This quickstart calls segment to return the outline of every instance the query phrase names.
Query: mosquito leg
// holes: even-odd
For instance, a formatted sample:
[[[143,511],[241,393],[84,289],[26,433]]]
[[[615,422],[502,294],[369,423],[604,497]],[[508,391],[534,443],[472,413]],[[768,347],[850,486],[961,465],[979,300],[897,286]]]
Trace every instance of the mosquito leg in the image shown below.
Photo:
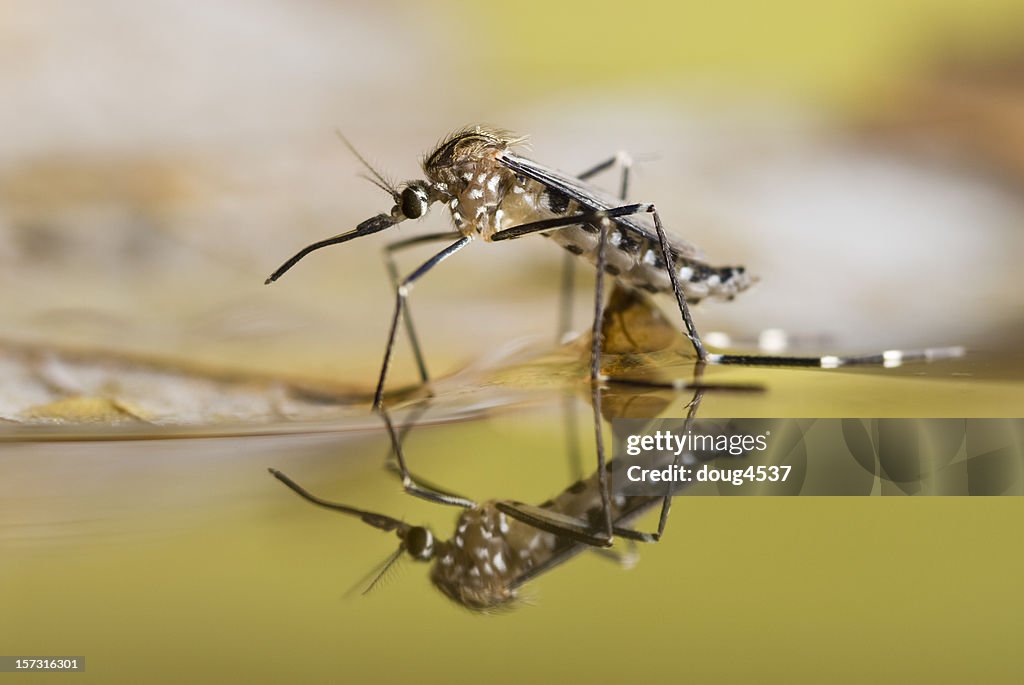
[[[456,232],[445,232],[428,234],[399,241],[389,244],[384,249],[385,263],[392,286],[396,292],[399,286],[399,275],[394,257],[395,253],[401,250],[430,242],[457,239],[460,235]],[[403,314],[404,325],[412,348],[420,378],[423,384],[429,383],[429,376],[416,331],[413,322],[410,309],[407,304]]]
[[[380,409],[382,405],[385,379],[390,364],[398,326],[404,310],[410,289],[416,281],[438,264],[467,245],[472,239],[468,236],[464,236],[435,255],[425,262],[412,273],[400,282],[396,290],[396,303],[390,328],[380,375],[373,402],[374,410]]]
[[[622,172],[620,178],[620,188],[619,199],[624,202],[627,200],[630,177],[633,162],[631,157],[623,152],[621,152],[615,157],[622,167]]]
[[[685,333],[689,339],[697,356],[698,362],[702,364],[707,361],[708,355],[704,347],[691,316],[686,300],[680,287],[672,253],[659,215],[653,204],[647,209],[653,216],[663,257],[673,290],[685,328]]]
[[[600,533],[595,533],[590,522],[520,502],[505,500],[498,500],[493,505],[501,512],[536,529],[585,545],[602,548],[612,546],[613,537]]]
[[[793,367],[814,367],[828,369],[849,366],[882,366],[887,367],[898,366],[907,362],[931,362],[962,357],[966,352],[966,348],[959,346],[928,348],[912,350],[889,350],[874,354],[847,356],[828,355],[816,357],[804,357],[790,356],[713,354],[709,356],[709,361],[718,364]]]
[[[601,497],[603,525],[603,534],[610,544],[614,534],[609,478],[609,473],[606,467],[606,457],[603,437],[602,414],[602,390],[599,380],[592,379],[592,398],[598,473],[598,483]],[[593,348],[599,356],[600,353],[600,343]],[[599,323],[595,326],[596,330],[595,336],[600,336]]]
[[[405,438],[429,407],[429,403],[425,400],[414,408],[396,433],[395,439],[390,441],[388,451],[385,457],[385,464],[388,470],[400,475],[400,470],[397,464],[396,448],[404,447]],[[382,412],[387,411],[382,408]]]
[[[649,203],[635,203],[600,211],[593,211],[541,220],[522,224],[498,231],[491,235],[490,240],[495,242],[505,240],[517,239],[526,235],[584,224],[594,224],[602,218],[614,218],[628,216],[648,212],[653,205]]]
[[[385,465],[388,471],[399,478],[404,484],[405,474],[422,489],[429,490],[457,499],[466,499],[414,474],[407,469],[403,472],[402,463],[404,459],[404,442],[409,433],[429,407],[429,401],[424,401],[414,409],[403,423],[391,436],[388,453],[385,459]],[[399,461],[398,456],[400,450],[403,450],[403,459]],[[383,407],[380,412],[387,413]],[[390,415],[386,418],[390,420]]]
[[[662,537],[667,524],[672,502],[672,485],[667,483],[666,492],[662,499],[662,503],[656,533],[646,533],[627,528],[616,527],[615,534],[624,538],[643,542],[654,543],[658,542]],[[703,374],[703,366],[699,365],[695,367],[694,394],[687,406],[688,410],[684,425],[684,433],[689,433],[704,395],[705,389],[700,381]],[[673,468],[679,467],[680,457],[678,454],[673,462]]]
[[[452,506],[457,506],[469,509],[477,506],[474,501],[456,494],[428,486],[424,483],[416,481],[409,471],[406,464],[400,438],[394,427],[386,410],[382,406],[378,412],[383,420],[391,440],[404,490],[412,495],[434,503]]]
[[[561,343],[572,328],[572,303],[574,291],[576,262],[575,256],[570,253],[564,253],[563,260],[559,307],[559,312],[556,343]],[[628,154],[621,152],[578,175],[579,180],[586,180],[612,167],[617,164],[621,166],[620,187],[620,200],[625,201],[627,194],[632,161]]]
[[[604,305],[604,283],[606,260],[606,251],[609,221],[605,218],[597,222],[599,234],[596,262],[596,271],[594,305],[594,318],[592,328],[592,340],[590,376],[592,383],[596,384],[601,380],[600,365],[603,334],[601,324],[603,319]],[[595,401],[595,411],[599,411],[599,402]],[[599,424],[600,417],[598,413],[597,418]]]
[[[622,169],[622,173],[620,177],[620,199],[625,200],[627,194],[629,177],[632,167],[633,161],[629,154],[623,151],[619,151],[616,155],[592,167],[586,171],[578,175],[578,180],[586,180],[618,164]]]

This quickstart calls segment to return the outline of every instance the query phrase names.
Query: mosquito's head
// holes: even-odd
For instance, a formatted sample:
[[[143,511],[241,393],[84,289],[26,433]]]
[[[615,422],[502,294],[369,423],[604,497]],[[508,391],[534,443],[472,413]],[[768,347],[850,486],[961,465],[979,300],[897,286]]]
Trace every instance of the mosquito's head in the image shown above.
[[[410,181],[403,185],[400,189],[393,193],[395,204],[391,211],[391,217],[397,221],[408,219],[419,219],[426,213],[432,201],[429,185],[424,181]]]
[[[421,526],[409,526],[404,531],[399,529],[398,534],[402,541],[402,548],[414,559],[418,561],[429,561],[435,556],[436,550],[435,538],[429,529]]]
[[[394,204],[389,213],[381,213],[358,224],[354,230],[325,239],[308,245],[286,261],[265,280],[265,284],[269,284],[277,280],[307,255],[322,248],[343,243],[379,232],[408,219],[418,219],[425,215],[430,205],[437,201],[446,201],[450,199],[444,186],[425,180],[414,180],[398,185],[386,177],[369,163],[339,131],[339,137],[364,166],[367,172],[364,177],[391,197]]]

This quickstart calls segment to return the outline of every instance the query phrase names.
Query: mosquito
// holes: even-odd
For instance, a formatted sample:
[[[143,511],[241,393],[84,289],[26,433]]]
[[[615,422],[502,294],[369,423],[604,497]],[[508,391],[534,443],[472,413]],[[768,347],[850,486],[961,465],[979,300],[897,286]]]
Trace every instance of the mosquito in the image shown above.
[[[525,139],[505,130],[475,125],[452,133],[422,160],[425,178],[396,185],[383,177],[343,138],[346,144],[370,173],[368,179],[391,196],[394,204],[390,211],[367,219],[351,231],[306,246],[274,271],[265,283],[274,282],[311,252],[389,229],[403,221],[423,218],[434,203],[442,203],[450,211],[455,230],[408,238],[386,246],[388,266],[397,296],[372,406],[380,409],[400,319],[404,321],[421,381],[427,385],[429,376],[408,308],[410,289],[429,271],[476,240],[494,243],[539,233],[597,268],[590,375],[595,380],[600,377],[601,337],[599,329],[603,311],[605,273],[626,286],[654,293],[673,293],[684,324],[685,333],[699,362],[750,361],[750,358],[707,353],[688,309],[703,298],[731,299],[755,282],[743,266],[711,266],[698,248],[682,239],[668,236],[654,203],[627,203],[587,183],[589,178],[618,164],[623,167],[621,197],[625,197],[630,161],[619,154],[574,178],[521,156],[514,151]],[[450,243],[400,280],[392,256],[401,250],[431,242]],[[637,220],[644,213],[653,217],[653,228]],[[760,359],[765,362],[787,361],[781,358]]]
[[[477,240],[498,242],[540,233],[571,253],[592,263],[596,270],[590,368],[591,382],[601,381],[600,369],[605,275],[612,277],[621,286],[674,297],[697,363],[835,367],[853,364],[882,364],[890,366],[913,360],[928,360],[962,355],[962,348],[941,348],[910,352],[896,350],[860,357],[802,357],[708,353],[690,314],[690,306],[708,298],[730,300],[756,282],[743,266],[715,266],[710,263],[699,248],[681,238],[668,236],[655,204],[625,202],[629,165],[627,156],[618,155],[575,177],[520,156],[515,150],[526,139],[503,129],[477,125],[458,130],[443,141],[421,161],[425,178],[395,185],[373,168],[343,136],[344,142],[370,173],[369,180],[390,195],[394,203],[390,211],[367,219],[353,230],[306,246],[275,270],[265,283],[274,282],[311,252],[385,230],[404,221],[422,219],[434,203],[441,203],[449,209],[455,230],[404,239],[386,246],[388,267],[395,289],[396,299],[373,403],[374,410],[382,406],[387,373],[391,362],[400,319],[404,321],[422,384],[429,384],[429,375],[409,312],[408,299],[414,284],[439,264]],[[433,241],[450,243],[400,280],[393,259],[395,252]],[[622,169],[622,191],[618,198],[587,183],[588,179],[618,164]],[[639,219],[649,214],[654,227]]]
[[[373,588],[393,564],[406,554],[416,561],[433,562],[431,581],[442,593],[459,604],[474,610],[491,611],[515,604],[522,586],[588,549],[606,548],[612,543],[602,529],[604,520],[611,520],[613,535],[631,542],[657,543],[665,533],[673,496],[687,485],[677,483],[666,487],[665,495],[606,495],[610,472],[630,465],[615,459],[586,479],[580,479],[553,498],[537,506],[503,498],[479,503],[414,478],[407,467],[402,445],[404,433],[396,431],[386,410],[382,412],[397,463],[396,469],[408,493],[435,503],[463,508],[451,540],[438,540],[429,528],[409,524],[389,516],[333,502],[314,495],[279,470],[270,467],[271,474],[303,498],[316,505],[356,517],[374,528],[398,534],[399,547],[373,576],[365,592]],[[660,504],[661,508],[656,531],[645,533],[629,526],[637,517]],[[695,460],[694,456],[664,454],[651,464],[652,469]],[[698,384],[688,408],[687,429],[695,416],[706,387]],[[602,388],[596,384],[591,392],[600,416]]]

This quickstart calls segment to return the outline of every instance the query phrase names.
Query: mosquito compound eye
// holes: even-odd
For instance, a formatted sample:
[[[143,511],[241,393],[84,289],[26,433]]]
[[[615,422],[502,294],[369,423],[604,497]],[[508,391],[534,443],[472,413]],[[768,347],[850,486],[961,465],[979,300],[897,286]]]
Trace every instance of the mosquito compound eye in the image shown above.
[[[411,219],[418,219],[426,212],[427,206],[427,200],[426,195],[422,189],[414,186],[410,186],[402,190],[400,201],[400,208],[404,217]]]
[[[430,531],[422,527],[415,527],[409,530],[405,541],[406,547],[410,555],[417,559],[425,560],[430,558],[433,554],[434,539]]]

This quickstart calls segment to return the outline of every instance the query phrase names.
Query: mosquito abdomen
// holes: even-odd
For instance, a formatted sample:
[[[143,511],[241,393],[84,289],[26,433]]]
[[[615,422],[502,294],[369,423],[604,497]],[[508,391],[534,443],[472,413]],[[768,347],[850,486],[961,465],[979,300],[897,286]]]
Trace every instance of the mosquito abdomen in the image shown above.
[[[653,293],[672,293],[672,284],[666,271],[662,250],[655,234],[626,223],[609,222],[605,255],[605,271],[630,286]],[[688,301],[694,302],[709,297],[729,300],[755,282],[742,266],[712,266],[692,256],[694,248],[674,244],[670,238],[673,261],[681,287]],[[527,179],[518,179],[507,187],[501,201],[494,206],[501,229],[532,221],[584,213],[584,209],[576,201],[554,192],[540,183]],[[571,253],[596,266],[599,246],[599,229],[595,223],[582,223],[542,234]]]

